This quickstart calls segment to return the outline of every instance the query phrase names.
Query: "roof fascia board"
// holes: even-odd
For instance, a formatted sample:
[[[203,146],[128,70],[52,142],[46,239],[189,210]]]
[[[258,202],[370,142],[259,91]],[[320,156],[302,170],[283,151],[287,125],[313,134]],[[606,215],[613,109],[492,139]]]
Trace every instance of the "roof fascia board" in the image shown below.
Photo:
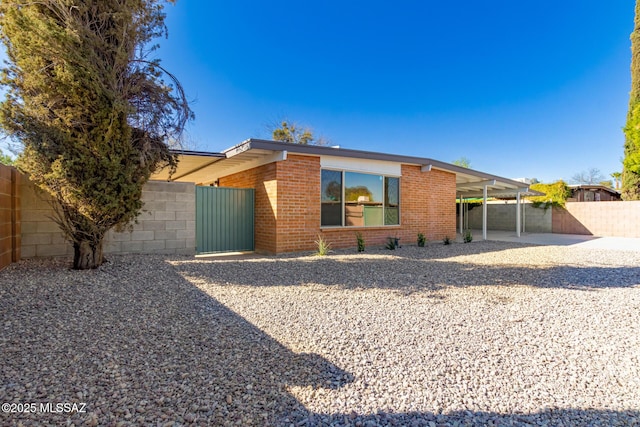
[[[199,151],[186,150],[178,149],[172,149],[168,150],[173,154],[176,155],[195,156],[210,157],[225,158],[225,155],[222,153],[211,152]]]
[[[323,146],[296,144],[258,139],[248,139],[242,143],[223,151],[226,152],[236,149],[245,151],[252,148],[270,150],[287,150],[291,153],[297,153],[311,155],[326,155],[333,156],[387,161],[421,166],[431,164],[433,169],[459,174],[464,174],[474,176],[486,180],[490,180],[494,179],[515,188],[520,187],[522,182],[517,181],[439,161],[433,159],[427,158],[381,153]],[[247,147],[239,148],[245,145],[246,143]]]

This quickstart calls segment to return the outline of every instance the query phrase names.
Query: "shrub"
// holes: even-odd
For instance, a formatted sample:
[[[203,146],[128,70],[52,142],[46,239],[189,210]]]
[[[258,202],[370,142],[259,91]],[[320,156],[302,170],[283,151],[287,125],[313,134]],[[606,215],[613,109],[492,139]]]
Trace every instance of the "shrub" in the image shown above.
[[[357,245],[357,251],[360,252],[364,252],[365,250],[365,242],[362,233],[358,232],[356,233]]]
[[[385,248],[391,250],[395,250],[398,245],[398,239],[393,237],[388,237],[387,240],[387,244],[386,242]]]
[[[417,239],[417,243],[419,247],[424,247],[426,242],[426,238],[423,233],[418,233]]]
[[[463,239],[464,242],[467,243],[472,242],[473,238],[473,236],[471,230],[467,229],[464,234]]]
[[[443,244],[445,245],[449,245],[451,242],[449,237],[447,236],[446,235],[443,239]]]

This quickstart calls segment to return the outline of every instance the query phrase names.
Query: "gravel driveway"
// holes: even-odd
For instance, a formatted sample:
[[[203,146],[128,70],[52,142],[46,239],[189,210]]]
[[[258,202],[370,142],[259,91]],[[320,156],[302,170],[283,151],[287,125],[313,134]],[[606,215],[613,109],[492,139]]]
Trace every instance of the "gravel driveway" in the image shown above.
[[[60,424],[91,425],[377,425],[454,426],[517,425],[581,426],[640,425],[640,252],[603,251],[565,247],[528,246],[501,242],[474,242],[470,244],[429,244],[426,248],[406,247],[396,250],[338,251],[327,257],[288,256],[230,260],[131,255],[111,257],[110,262],[95,271],[72,272],[64,260],[26,260],[0,271],[0,402],[9,402],[14,413],[0,413],[0,425],[45,425]],[[34,402],[35,413],[15,413]],[[56,403],[76,404],[77,413]]]

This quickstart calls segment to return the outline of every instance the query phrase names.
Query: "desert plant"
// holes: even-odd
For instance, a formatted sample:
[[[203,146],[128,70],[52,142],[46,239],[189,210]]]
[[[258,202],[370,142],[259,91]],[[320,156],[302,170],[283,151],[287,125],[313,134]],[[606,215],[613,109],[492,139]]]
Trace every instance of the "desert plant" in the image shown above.
[[[330,251],[331,247],[331,243],[324,240],[322,236],[318,234],[318,238],[315,242],[315,243],[317,247],[317,252],[316,254],[320,256],[324,256],[328,254]]]
[[[467,243],[472,242],[473,238],[473,236],[471,230],[467,229],[464,234],[463,239],[464,242]]]
[[[397,242],[396,238],[392,237],[388,237],[387,240],[387,244],[386,242],[385,248],[391,250],[395,250],[397,246]]]
[[[365,250],[365,242],[362,233],[358,232],[356,233],[357,245],[357,251],[360,252],[364,252]]]
[[[419,247],[424,247],[426,242],[426,238],[424,234],[422,233],[418,233],[417,239],[417,243]]]
[[[445,245],[449,245],[451,242],[449,237],[447,236],[446,235],[443,239],[443,244]]]

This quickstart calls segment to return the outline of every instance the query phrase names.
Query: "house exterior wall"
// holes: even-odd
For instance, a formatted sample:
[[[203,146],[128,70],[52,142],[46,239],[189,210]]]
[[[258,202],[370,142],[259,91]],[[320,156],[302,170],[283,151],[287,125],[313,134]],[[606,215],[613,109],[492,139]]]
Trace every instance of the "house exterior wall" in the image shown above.
[[[418,232],[424,233],[428,240],[455,237],[455,174],[436,170],[422,173],[419,166],[401,165],[402,175],[400,179],[400,200],[401,224],[397,226],[373,227],[320,227],[320,215],[321,207],[320,158],[316,156],[289,155],[288,159],[220,178],[219,183],[222,187],[252,188],[256,189],[256,250],[275,253],[315,250],[319,234],[335,248],[356,247],[355,232],[361,232],[367,245],[384,245],[389,237],[399,237],[404,244],[416,242]]]
[[[117,232],[112,230],[106,234],[104,242],[104,253],[144,253],[195,254],[195,187],[193,183],[182,183],[150,181],[143,188],[142,199],[144,203],[143,211],[138,218],[138,223],[133,225],[132,231]],[[59,256],[73,256],[73,247],[63,236],[57,225],[51,218],[54,213],[48,201],[48,197],[25,178],[21,186],[23,216],[21,249],[23,258]]]
[[[286,161],[277,162],[278,202],[277,221],[277,253],[309,250],[315,248],[315,242],[320,231],[321,192],[320,171],[320,157],[290,155]]]
[[[21,206],[20,187],[21,175],[15,168],[0,164],[0,270],[12,262],[20,261],[21,255]]]
[[[611,237],[631,237],[640,238],[640,201],[614,201],[602,202],[566,202],[564,208],[553,208],[553,233],[568,234],[582,234]]]

